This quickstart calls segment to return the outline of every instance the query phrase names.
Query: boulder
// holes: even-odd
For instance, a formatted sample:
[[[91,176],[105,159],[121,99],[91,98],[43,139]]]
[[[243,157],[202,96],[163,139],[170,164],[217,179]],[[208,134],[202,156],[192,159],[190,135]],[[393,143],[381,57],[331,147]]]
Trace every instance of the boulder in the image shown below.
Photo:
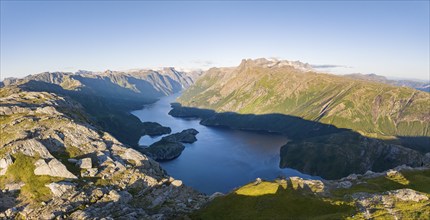
[[[85,172],[81,172],[81,176],[84,177],[93,177],[97,174],[98,170],[97,168],[88,168],[90,169],[86,169]]]
[[[143,122],[142,125],[142,131],[144,135],[155,136],[157,136],[171,133],[171,128],[167,127],[165,127],[156,122]]]
[[[149,156],[155,160],[161,161],[166,160],[170,160],[174,159],[180,155],[185,148],[181,143],[177,142],[170,142],[163,139],[151,145],[147,148],[142,149],[141,151]]]
[[[176,142],[189,143],[193,143],[198,140],[197,139],[196,136],[199,132],[197,130],[193,129],[188,129],[184,130],[179,133],[172,134],[164,137],[161,139],[163,140],[171,142]]]
[[[3,175],[5,175],[8,167],[13,163],[11,156],[8,154],[7,154],[1,159],[0,160],[0,176]]]
[[[33,139],[28,139],[26,140],[18,141],[14,143],[13,142],[13,146],[24,154],[31,157],[39,156],[40,158],[47,159],[54,158],[48,150],[42,143],[37,140]]]
[[[45,186],[49,188],[54,196],[59,197],[60,197],[66,193],[70,193],[74,191],[76,186],[76,184],[68,182],[59,182],[55,183],[56,182],[45,185]]]
[[[175,180],[171,182],[171,186],[172,185],[176,187],[178,187],[182,186],[182,181],[180,180]]]
[[[130,160],[134,161],[137,166],[141,166],[143,161],[146,161],[147,159],[147,157],[146,157],[137,151],[133,149],[129,148],[128,148],[120,155],[122,159],[129,160]]]
[[[88,169],[92,168],[92,163],[91,158],[82,158],[84,159],[80,159],[77,164],[81,169]]]
[[[68,171],[66,167],[60,162],[56,159],[52,159],[47,163],[44,159],[40,159],[35,162],[36,169],[34,170],[34,174],[37,175],[47,175],[57,177],[70,178],[74,179],[78,178],[75,175]]]
[[[341,188],[347,189],[351,187],[352,185],[353,184],[349,181],[343,181],[339,183],[338,187]]]

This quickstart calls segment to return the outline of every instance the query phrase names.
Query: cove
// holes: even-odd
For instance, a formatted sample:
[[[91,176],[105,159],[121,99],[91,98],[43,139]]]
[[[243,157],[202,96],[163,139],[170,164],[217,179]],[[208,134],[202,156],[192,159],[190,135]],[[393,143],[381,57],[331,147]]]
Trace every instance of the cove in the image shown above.
[[[207,127],[199,124],[200,119],[180,118],[173,117],[167,114],[171,109],[170,103],[175,102],[175,99],[181,94],[174,94],[169,96],[163,97],[158,101],[152,104],[146,105],[140,110],[133,111],[132,114],[138,117],[142,122],[149,121],[160,123],[161,125],[170,127],[173,133],[179,132],[185,129],[193,128],[199,131],[196,142],[192,144],[185,144],[186,148],[179,157],[173,160],[159,163],[173,177],[181,180],[187,185],[193,188],[209,195],[215,192],[221,192],[225,193],[229,192],[235,188],[253,181],[257,178],[268,179],[270,180],[280,176],[297,176],[308,179],[319,179],[319,178],[303,174],[296,170],[287,168],[283,169],[279,168],[279,157],[280,147],[288,141],[287,137],[281,135],[237,130],[222,128]],[[144,135],[139,142],[140,145],[149,145],[161,139],[161,136],[153,138]]]

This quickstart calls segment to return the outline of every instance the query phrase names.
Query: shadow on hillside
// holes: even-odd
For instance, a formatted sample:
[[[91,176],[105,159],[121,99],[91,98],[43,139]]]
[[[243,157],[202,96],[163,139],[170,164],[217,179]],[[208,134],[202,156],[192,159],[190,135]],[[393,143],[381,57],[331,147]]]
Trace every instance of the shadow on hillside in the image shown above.
[[[104,97],[97,94],[86,89],[85,91],[77,90],[65,90],[59,85],[38,81],[31,80],[18,86],[25,91],[42,92],[50,92],[65,96],[68,96],[81,104],[84,108],[86,113],[90,115],[92,120],[105,131],[110,133],[120,141],[134,147],[138,145],[138,141],[142,135],[142,125],[140,120],[135,116],[128,112],[139,108],[140,109],[143,105],[155,102],[157,98],[145,97],[143,93],[140,98],[135,97],[135,99],[128,98],[127,99],[120,96]],[[70,115],[69,109],[58,108],[57,110],[68,115]]]
[[[76,80],[77,80],[83,84],[81,92],[91,93],[107,98],[124,99],[128,99],[143,98],[152,97],[156,98],[166,95],[162,92],[164,91],[156,90],[152,84],[144,80],[141,80],[134,77],[128,76],[120,76],[117,80],[121,81],[119,83],[125,83],[125,81],[132,83],[134,86],[134,88],[126,88],[114,83],[107,77],[102,76],[95,78],[89,78],[78,75],[71,77]],[[177,83],[176,87],[181,86]],[[121,82],[123,77],[124,82]]]
[[[207,126],[224,127],[233,129],[279,133],[286,136],[291,140],[281,148],[281,159],[280,166],[293,168],[305,173],[329,179],[337,179],[353,173],[363,173],[369,170],[378,172],[399,166],[404,164],[415,167],[424,165],[425,161],[423,153],[430,151],[430,137],[400,137],[394,140],[384,140],[366,137],[355,131],[313,121],[306,120],[298,117],[280,114],[266,114],[260,115],[229,112],[218,113],[209,109],[201,109],[189,107],[183,107],[177,103],[173,103],[169,114],[175,117],[197,117],[201,119],[201,124]],[[404,149],[398,145],[408,148],[413,150]]]
[[[430,137],[420,136],[397,136],[398,140],[397,140],[399,144],[400,144],[403,146],[425,153],[430,152]]]
[[[178,103],[171,103],[172,110],[168,113],[174,117],[189,118],[201,118],[201,124],[206,126],[223,127],[247,131],[258,131],[274,133],[285,135],[294,140],[298,140],[320,136],[343,132],[351,132],[360,135],[359,133],[350,129],[342,128],[338,128],[333,125],[325,124],[320,122],[307,120],[299,117],[277,113],[256,115],[257,114],[243,114],[232,112],[227,112],[217,113],[216,111],[209,109],[202,109],[191,107],[185,107]],[[397,136],[397,139],[393,140],[380,140],[388,143],[401,145],[405,147],[419,151],[423,153],[430,152],[430,137],[424,136]]]
[[[245,195],[233,193],[215,199],[204,207],[196,212],[190,217],[193,219],[311,219],[315,218],[322,219],[343,219],[353,214],[356,211],[352,205],[341,203],[336,203],[327,199],[323,199],[314,195],[308,189],[291,189],[291,184],[285,189],[280,185],[274,194],[255,195]]]
[[[0,213],[5,211],[8,209],[15,207],[19,202],[18,198],[19,194],[19,191],[17,190],[10,190],[12,191],[4,190],[0,190]]]

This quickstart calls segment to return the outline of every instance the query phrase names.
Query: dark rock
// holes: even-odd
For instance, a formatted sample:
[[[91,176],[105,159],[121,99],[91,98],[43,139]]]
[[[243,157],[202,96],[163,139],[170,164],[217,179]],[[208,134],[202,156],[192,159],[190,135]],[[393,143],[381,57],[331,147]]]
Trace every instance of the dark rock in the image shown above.
[[[171,128],[163,126],[156,122],[143,122],[142,125],[142,131],[144,135],[155,136],[157,136],[171,133]]]
[[[195,136],[199,133],[197,130],[193,129],[186,129],[179,133],[172,134],[162,138],[162,140],[170,142],[176,142],[189,143],[193,143],[198,140],[197,139]]]
[[[161,140],[151,145],[147,148],[140,150],[155,160],[161,161],[166,160],[171,160],[179,156],[185,148],[184,145],[178,142],[170,142],[165,140]]]

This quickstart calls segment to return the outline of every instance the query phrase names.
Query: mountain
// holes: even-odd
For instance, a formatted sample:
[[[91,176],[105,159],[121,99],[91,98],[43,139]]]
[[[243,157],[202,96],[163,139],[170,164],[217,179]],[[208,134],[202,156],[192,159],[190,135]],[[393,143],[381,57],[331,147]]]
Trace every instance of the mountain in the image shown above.
[[[406,163],[412,166],[420,166],[425,153],[430,151],[430,113],[427,108],[430,104],[430,94],[410,88],[390,85],[382,83],[329,74],[317,73],[307,70],[299,69],[292,65],[279,65],[279,61],[258,59],[256,60],[243,60],[239,67],[210,69],[179,97],[170,114],[177,116],[198,116],[202,118],[202,124],[210,126],[224,126],[238,129],[267,131],[281,133],[292,139],[281,152],[281,167],[292,167],[304,172],[332,179],[341,177],[351,173],[361,173],[369,169],[379,171]],[[327,161],[327,169],[317,168],[322,159]],[[358,142],[347,145],[344,137],[351,137]],[[322,139],[328,140],[324,150],[319,149]],[[353,155],[364,151],[370,151],[358,158]],[[345,166],[345,170],[339,170],[334,164]],[[363,163],[362,166],[346,165],[352,163]],[[387,166],[380,166],[375,163],[379,160]],[[318,151],[307,150],[313,145]],[[409,155],[416,155],[415,162]],[[293,149],[295,154],[286,154]],[[351,162],[348,158],[355,158]]]
[[[284,66],[268,65],[268,61],[262,66],[260,60],[244,60],[237,68],[212,68],[199,79],[193,86],[186,90],[178,100],[183,106],[211,109],[220,112],[234,112],[242,114],[268,114],[277,113],[300,117],[304,119],[334,125],[340,128],[347,128],[373,137],[386,136],[430,136],[430,113],[426,110],[430,103],[430,94],[403,87],[394,86],[361,80],[357,80],[335,75],[305,72],[288,65]]]
[[[139,138],[144,134],[142,124],[138,118],[129,113],[130,111],[141,108],[144,104],[153,103],[160,97],[175,93],[190,86],[198,75],[177,71],[173,68],[165,68],[157,71],[151,70],[136,70],[127,72],[107,71],[99,73],[95,73],[87,71],[80,71],[76,73],[48,72],[28,76],[23,79],[8,78],[3,81],[5,87],[17,85],[27,91],[42,92],[51,92],[72,98],[81,104],[85,110],[90,116],[93,122],[99,125],[104,130],[112,134],[122,142],[132,146],[137,146]]]
[[[0,189],[0,219],[7,219],[136,219],[152,219],[175,218],[185,216],[202,206],[207,200],[205,196],[182,184],[182,182],[167,175],[157,162],[122,143],[108,133],[101,129],[82,105],[73,98],[61,94],[62,88],[49,83],[41,84],[37,81],[23,81],[0,89]],[[33,91],[37,85],[51,90],[58,89],[60,93]],[[53,82],[59,82],[62,76],[70,76],[54,74],[57,78],[51,78]]]
[[[345,76],[356,79],[368,80],[371,81],[383,83],[398,86],[403,86],[408,87],[427,92],[430,92],[430,83],[429,81],[407,80],[391,80],[386,78],[386,77],[374,74],[363,74],[357,73],[355,74],[351,74],[345,75]]]

